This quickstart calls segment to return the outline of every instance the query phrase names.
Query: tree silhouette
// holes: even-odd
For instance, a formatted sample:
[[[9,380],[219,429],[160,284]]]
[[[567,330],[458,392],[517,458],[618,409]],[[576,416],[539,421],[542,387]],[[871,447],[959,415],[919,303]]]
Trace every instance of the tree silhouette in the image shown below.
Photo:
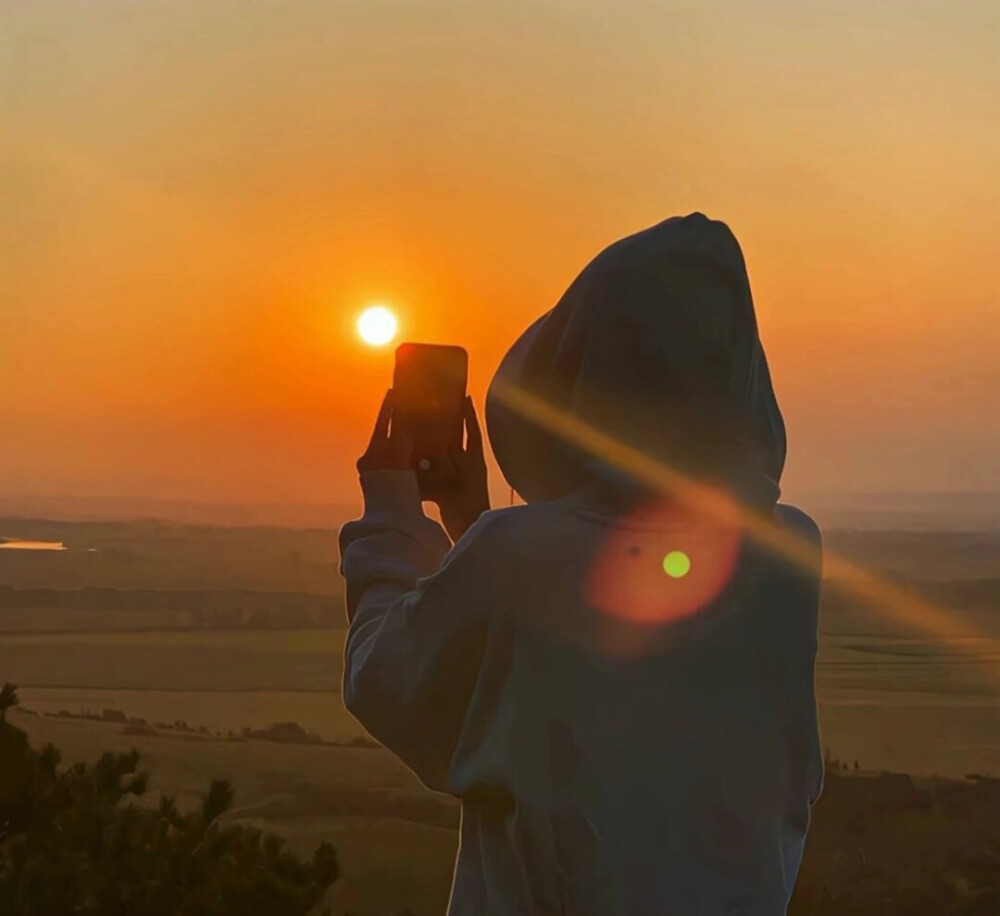
[[[17,695],[17,686],[8,682],[3,684],[2,688],[0,688],[0,722],[6,722],[6,714],[8,710],[18,705],[20,701]]]
[[[4,721],[0,725],[0,912],[37,916],[66,913],[137,914],[144,916],[221,916],[232,913],[252,913],[264,916],[302,916],[313,911],[340,874],[336,854],[330,843],[320,844],[309,862],[289,851],[281,837],[248,827],[225,822],[235,794],[227,779],[211,782],[199,808],[183,813],[172,798],[164,796],[154,806],[141,801],[147,787],[147,774],[139,769],[139,753],[105,754],[92,766],[77,764],[61,770],[59,751],[47,744],[39,753],[31,749],[23,732]],[[13,690],[4,692],[5,697],[17,696]]]

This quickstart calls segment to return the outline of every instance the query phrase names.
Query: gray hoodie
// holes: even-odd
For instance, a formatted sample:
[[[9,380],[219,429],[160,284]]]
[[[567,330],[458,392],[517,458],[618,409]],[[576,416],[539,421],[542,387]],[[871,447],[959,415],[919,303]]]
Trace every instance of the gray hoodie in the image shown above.
[[[486,404],[490,442],[504,475],[528,504],[485,513],[455,546],[421,508],[415,475],[405,470],[363,473],[364,517],[343,527],[341,544],[350,626],[345,654],[344,699],[348,709],[430,787],[463,800],[461,842],[449,912],[455,916],[724,916],[776,916],[785,912],[798,871],[812,804],[820,792],[822,769],[813,682],[819,596],[818,562],[803,570],[766,552],[735,527],[647,488],[608,462],[512,409],[503,392],[514,387],[671,470],[737,497],[748,511],[773,520],[821,552],[818,530],[804,512],[776,503],[786,438],[757,331],[745,265],[737,241],[725,225],[695,214],[670,220],[615,243],[590,262],[553,309],[529,328],[504,359]]]

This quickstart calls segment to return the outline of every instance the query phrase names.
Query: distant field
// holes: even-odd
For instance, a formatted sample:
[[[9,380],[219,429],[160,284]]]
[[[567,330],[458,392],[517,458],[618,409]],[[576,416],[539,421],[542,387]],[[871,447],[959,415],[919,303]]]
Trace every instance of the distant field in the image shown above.
[[[159,522],[105,523],[0,519],[0,535],[63,542],[70,548],[62,552],[1,551],[0,560],[0,679],[19,683],[24,704],[47,712],[120,709],[129,715],[156,721],[183,721],[223,732],[291,720],[331,741],[356,736],[362,731],[344,710],[340,696],[344,617],[334,531],[193,526]],[[958,775],[970,769],[1000,774],[1000,537],[994,532],[918,532],[831,530],[825,536],[827,547],[906,586],[948,612],[949,639],[919,629],[876,607],[864,607],[834,582],[825,585],[817,679],[824,741],[833,752],[869,766]]]
[[[115,631],[172,630],[193,627],[193,618],[189,611],[181,610],[161,610],[137,612],[129,609],[103,609],[85,610],[74,608],[54,608],[46,609],[17,607],[0,609],[0,641],[9,635],[40,632],[61,633]]]
[[[337,526],[342,519],[331,518],[329,528],[227,527],[188,525],[159,521],[113,522],[78,522],[0,517],[0,536],[17,539],[64,542],[69,549],[63,552],[0,551],[0,585],[69,589],[98,586],[126,589],[259,589],[339,595],[343,592],[337,565]],[[1000,531],[907,531],[836,528],[823,531],[826,547],[870,569],[898,577],[939,581],[1000,578]]]
[[[48,715],[54,715],[63,710],[76,714],[85,713],[99,715],[106,709],[115,709],[152,723],[173,723],[179,719],[193,728],[205,727],[224,736],[231,731],[239,733],[245,728],[262,729],[279,722],[296,722],[305,730],[327,741],[347,741],[365,735],[365,731],[345,709],[339,691],[303,691],[265,690],[227,692],[223,691],[155,690],[26,687],[18,690],[24,707]]]
[[[197,629],[137,630],[80,631],[41,633],[11,633],[0,636],[0,645],[14,648],[45,647],[59,654],[67,650],[78,652],[80,647],[108,646],[124,649],[155,647],[161,649],[193,647],[207,649],[242,649],[252,651],[263,651],[279,655],[318,654],[327,657],[340,656],[347,629],[241,630],[198,630]]]
[[[152,722],[184,722],[222,732],[265,727],[276,722],[293,721],[326,740],[348,740],[365,732],[345,710],[339,695],[345,630],[183,630],[0,633],[0,679],[19,684],[23,705],[41,712],[100,713],[109,707]],[[7,612],[0,611],[0,621],[5,621]]]
[[[1000,532],[995,527],[991,530],[973,531],[922,531],[831,529],[823,531],[825,548],[853,561],[864,568],[900,578],[940,582],[996,578],[1000,573]]]
[[[344,604],[341,595],[317,595],[308,593],[230,589],[128,589],[88,587],[72,589],[16,588],[0,584],[0,632],[79,631],[109,630],[222,629],[274,630],[281,629],[339,628],[345,624]]]
[[[151,721],[182,721],[222,733],[291,720],[327,740],[347,740],[364,732],[343,707],[340,692],[344,630],[233,631],[166,631],[151,632],[33,633],[0,635],[0,678],[19,683],[24,706],[43,712],[100,712],[108,707]],[[1000,639],[984,636],[948,646],[925,636],[865,636],[852,631],[844,635],[828,634],[821,637],[817,679],[824,743],[838,756],[862,761],[864,766],[957,776],[970,771],[1000,773]]]
[[[116,522],[72,522],[0,517],[0,536],[16,539],[63,542],[68,549],[62,552],[0,551],[0,583],[25,588],[55,588],[70,589],[96,586],[125,589],[255,589],[339,595],[343,589],[338,571],[335,529],[288,529],[272,527],[223,527],[188,525],[156,521]]]
[[[7,634],[0,636],[0,671],[3,677],[25,687],[112,688],[135,690],[242,691],[282,690],[331,692],[338,690],[342,671],[342,631],[241,631],[192,632],[117,632],[54,634]]]

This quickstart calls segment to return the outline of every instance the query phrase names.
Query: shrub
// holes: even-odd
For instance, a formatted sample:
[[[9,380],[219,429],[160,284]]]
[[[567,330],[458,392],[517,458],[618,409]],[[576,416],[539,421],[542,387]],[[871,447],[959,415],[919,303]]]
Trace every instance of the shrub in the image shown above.
[[[163,797],[157,805],[143,804],[148,775],[139,769],[139,753],[105,754],[92,766],[59,767],[60,755],[52,745],[33,751],[22,731],[0,721],[0,912],[37,916],[68,913],[137,914],[144,916],[212,916],[237,913],[283,916],[312,912],[340,873],[333,846],[321,842],[308,862],[288,850],[282,838],[250,827],[224,824],[221,819],[233,802],[233,789],[227,780],[212,781],[198,810],[182,814],[171,797]]]

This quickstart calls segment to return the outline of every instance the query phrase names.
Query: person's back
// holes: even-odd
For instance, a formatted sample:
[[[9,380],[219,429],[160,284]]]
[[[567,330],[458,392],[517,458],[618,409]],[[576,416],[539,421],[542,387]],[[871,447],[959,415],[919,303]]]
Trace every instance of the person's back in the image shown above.
[[[822,773],[813,688],[818,598],[818,531],[805,514],[775,503],[785,437],[757,336],[738,245],[724,227],[697,215],[663,224],[608,248],[575,282],[558,307],[530,328],[502,365],[487,409],[491,441],[503,472],[529,504],[483,514],[452,550],[442,529],[422,514],[414,474],[404,470],[363,471],[366,517],[345,527],[341,542],[352,624],[346,653],[344,698],[355,715],[429,785],[463,799],[462,837],[450,909],[451,914],[738,914],[768,916],[785,912],[800,862],[811,803],[819,793]],[[764,549],[748,534],[772,523],[779,539],[792,537],[810,561],[798,566]],[[518,391],[570,420],[558,436],[518,404]],[[628,459],[638,453],[655,462],[675,488],[637,479]],[[742,518],[718,510],[738,497]]]

